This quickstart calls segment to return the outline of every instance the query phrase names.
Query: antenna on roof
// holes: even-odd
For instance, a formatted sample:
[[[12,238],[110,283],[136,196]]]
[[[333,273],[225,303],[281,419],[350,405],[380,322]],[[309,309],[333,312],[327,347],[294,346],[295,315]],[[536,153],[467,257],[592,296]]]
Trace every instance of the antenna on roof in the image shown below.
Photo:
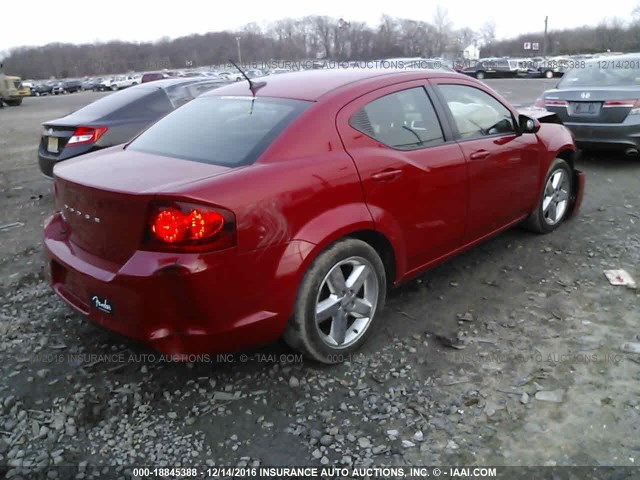
[[[266,82],[262,81],[254,83],[238,65],[230,59],[227,60],[238,69],[238,70],[244,77],[248,82],[253,96],[255,97],[255,95],[258,89],[265,86]]]

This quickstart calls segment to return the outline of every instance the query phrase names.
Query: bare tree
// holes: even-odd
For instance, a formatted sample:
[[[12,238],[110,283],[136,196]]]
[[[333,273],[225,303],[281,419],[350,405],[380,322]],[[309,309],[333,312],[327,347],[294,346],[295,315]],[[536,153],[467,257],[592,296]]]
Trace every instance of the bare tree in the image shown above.
[[[320,47],[324,49],[324,58],[332,58],[334,39],[334,29],[336,22],[335,20],[327,16],[312,16],[310,17],[313,32],[317,39]]]
[[[400,42],[399,25],[397,19],[387,15],[383,15],[381,18],[381,22],[377,32],[376,39],[375,50],[380,57],[394,57],[402,55],[402,48]]]
[[[456,50],[456,55],[461,55],[465,48],[477,42],[478,38],[478,34],[470,28],[463,28],[458,30],[453,33],[455,45],[454,46]]]
[[[480,38],[483,44],[485,45],[493,43],[496,37],[495,29],[496,31],[495,21],[491,20],[484,23],[480,30]]]
[[[137,43],[117,41],[79,45],[53,43],[42,47],[22,47],[9,50],[4,56],[4,71],[20,75],[24,78],[78,77],[86,75],[107,75],[135,70],[143,71],[200,66],[220,65],[237,55],[237,36],[241,37],[242,60],[246,62],[263,62],[271,59],[294,60],[322,57],[334,60],[367,60],[405,56],[438,56],[447,51],[458,53],[476,39],[483,43],[482,55],[522,55],[522,42],[542,42],[542,32],[528,33],[509,40],[496,41],[495,24],[492,20],[484,24],[477,34],[466,27],[453,32],[446,8],[437,7],[432,24],[411,19],[400,19],[384,15],[376,28],[370,28],[364,23],[324,16],[312,16],[296,19],[282,19],[265,30],[254,23],[248,24],[237,32],[212,32],[202,35],[191,35],[175,39],[163,38],[155,42]],[[548,51],[550,55],[640,50],[640,7],[633,10],[639,22],[629,24],[618,18],[606,18],[598,26],[548,32]]]
[[[449,42],[452,27],[452,23],[448,16],[448,10],[440,5],[438,5],[433,18],[433,24],[435,28],[434,45],[434,49],[437,55],[441,55],[445,50]]]

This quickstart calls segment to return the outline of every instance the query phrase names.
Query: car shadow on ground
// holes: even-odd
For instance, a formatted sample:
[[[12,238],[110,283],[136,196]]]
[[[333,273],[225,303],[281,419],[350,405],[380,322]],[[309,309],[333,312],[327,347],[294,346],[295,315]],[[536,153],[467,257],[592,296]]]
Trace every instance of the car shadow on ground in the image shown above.
[[[621,153],[590,151],[579,151],[577,159],[576,166],[588,167],[589,171],[596,171],[614,169],[617,171],[636,171],[640,169],[640,155],[634,156],[627,156]]]

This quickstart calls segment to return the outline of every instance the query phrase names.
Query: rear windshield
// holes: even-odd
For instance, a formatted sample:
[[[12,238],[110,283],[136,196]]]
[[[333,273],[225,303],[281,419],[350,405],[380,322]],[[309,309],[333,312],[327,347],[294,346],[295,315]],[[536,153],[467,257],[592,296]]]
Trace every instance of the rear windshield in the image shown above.
[[[597,61],[586,62],[583,67],[573,69],[566,73],[558,85],[559,88],[585,87],[596,86],[640,86],[640,58],[636,59],[617,60],[610,58],[603,58]]]
[[[148,129],[130,144],[128,148],[135,151],[225,166],[236,166],[253,163],[272,141],[311,103],[306,101],[261,97],[257,98],[234,96],[206,96],[197,98],[168,115]]]

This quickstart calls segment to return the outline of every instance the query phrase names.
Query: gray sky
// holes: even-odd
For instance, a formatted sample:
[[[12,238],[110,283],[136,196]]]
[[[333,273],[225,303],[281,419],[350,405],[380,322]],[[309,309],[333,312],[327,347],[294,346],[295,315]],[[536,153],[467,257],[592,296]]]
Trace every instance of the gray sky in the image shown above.
[[[134,41],[153,41],[165,36],[172,38],[197,33],[238,29],[250,21],[265,26],[276,20],[289,17],[295,18],[315,14],[366,22],[372,26],[377,25],[382,14],[431,22],[438,2],[371,0],[364,2],[351,2],[343,0],[325,0],[309,2],[253,0],[201,0],[152,2],[136,0],[117,0],[63,3],[59,9],[51,0],[30,0],[23,7],[12,1],[11,16],[3,18],[0,30],[0,52],[18,46],[40,46],[51,42],[78,43],[106,42],[111,40]],[[631,20],[631,12],[640,0],[617,0],[606,2],[580,2],[552,0],[526,0],[496,1],[448,0],[440,3],[447,9],[454,28],[468,27],[477,30],[487,21],[494,20],[498,39],[513,37],[522,33],[543,31],[544,17],[549,15],[549,30],[595,25],[606,18],[618,17],[625,22]]]

